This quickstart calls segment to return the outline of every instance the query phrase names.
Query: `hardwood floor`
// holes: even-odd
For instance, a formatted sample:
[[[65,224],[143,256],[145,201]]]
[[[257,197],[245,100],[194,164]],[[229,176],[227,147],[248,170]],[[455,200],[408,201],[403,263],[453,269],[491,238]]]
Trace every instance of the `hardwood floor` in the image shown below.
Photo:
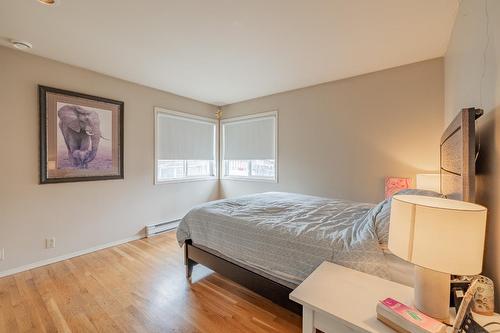
[[[35,269],[0,279],[0,332],[200,332],[258,332],[300,332],[301,318],[250,291],[199,265],[194,268],[192,283],[185,280],[182,249],[176,243],[174,231],[152,238],[135,241]]]

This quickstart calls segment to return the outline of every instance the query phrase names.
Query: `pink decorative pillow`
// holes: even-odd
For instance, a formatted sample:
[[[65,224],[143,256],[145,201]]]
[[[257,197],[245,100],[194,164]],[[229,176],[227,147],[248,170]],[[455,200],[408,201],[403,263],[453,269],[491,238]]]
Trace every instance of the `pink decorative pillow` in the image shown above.
[[[409,189],[411,185],[411,181],[412,182],[410,178],[392,177],[386,177],[385,184],[385,198],[389,198],[397,192],[404,189]]]

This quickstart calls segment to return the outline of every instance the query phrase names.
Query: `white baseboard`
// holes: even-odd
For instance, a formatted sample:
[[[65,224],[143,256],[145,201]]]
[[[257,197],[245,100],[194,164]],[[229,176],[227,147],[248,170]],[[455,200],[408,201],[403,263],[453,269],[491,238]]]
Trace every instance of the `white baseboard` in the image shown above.
[[[93,252],[125,243],[136,240],[141,239],[145,237],[144,235],[137,235],[128,238],[100,245],[82,250],[60,256],[39,261],[33,263],[10,269],[4,271],[0,271],[0,278],[18,273],[50,264],[61,261]]]

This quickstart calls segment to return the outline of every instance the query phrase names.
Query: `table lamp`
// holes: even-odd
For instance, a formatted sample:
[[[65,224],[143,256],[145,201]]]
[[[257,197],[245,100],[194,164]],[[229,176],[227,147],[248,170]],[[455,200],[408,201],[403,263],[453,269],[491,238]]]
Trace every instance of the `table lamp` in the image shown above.
[[[450,274],[459,275],[475,275],[481,273],[482,267],[487,209],[482,206],[468,202],[439,198],[414,195],[395,195],[392,200],[391,209],[388,246],[390,251],[401,258],[415,264],[415,305],[418,310],[436,319],[443,321],[448,320],[449,314],[450,284]]]

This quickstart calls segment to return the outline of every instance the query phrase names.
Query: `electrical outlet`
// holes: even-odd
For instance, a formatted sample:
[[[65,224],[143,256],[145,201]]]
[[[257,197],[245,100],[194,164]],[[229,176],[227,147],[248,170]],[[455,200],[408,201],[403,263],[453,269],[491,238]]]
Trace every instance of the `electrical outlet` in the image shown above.
[[[2,248],[0,250],[0,261],[6,260],[5,259],[5,250],[6,249]]]
[[[47,238],[46,241],[46,249],[55,248],[56,246],[56,242],[55,237],[51,237],[53,238]]]

